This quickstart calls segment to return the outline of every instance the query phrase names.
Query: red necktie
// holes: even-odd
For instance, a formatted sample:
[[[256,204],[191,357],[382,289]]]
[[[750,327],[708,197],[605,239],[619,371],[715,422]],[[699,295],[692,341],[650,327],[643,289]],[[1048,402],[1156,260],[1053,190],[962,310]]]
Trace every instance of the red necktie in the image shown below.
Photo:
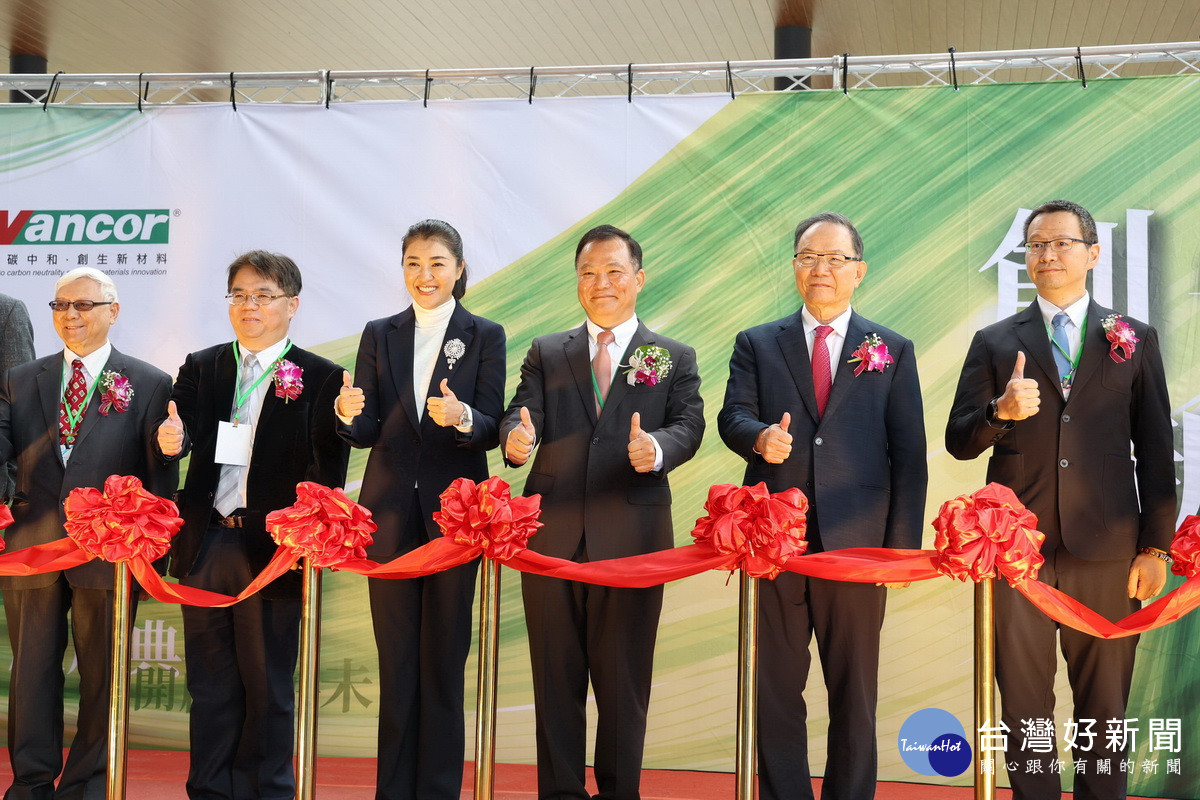
[[[615,341],[615,335],[609,330],[602,330],[597,337],[597,352],[592,361],[592,367],[600,398],[597,402],[597,414],[599,415],[612,383],[611,357],[608,350],[608,345]]]
[[[820,325],[815,328],[815,339],[813,348],[812,367],[814,386],[819,415],[823,416],[828,400],[832,383],[830,359],[826,339],[833,330],[831,326]]]
[[[83,371],[83,365],[81,360],[77,358],[72,361],[72,373],[66,389],[60,409],[60,445],[73,445],[76,431],[73,431],[68,413],[68,408],[81,424],[83,413],[83,403],[86,393],[86,383]]]

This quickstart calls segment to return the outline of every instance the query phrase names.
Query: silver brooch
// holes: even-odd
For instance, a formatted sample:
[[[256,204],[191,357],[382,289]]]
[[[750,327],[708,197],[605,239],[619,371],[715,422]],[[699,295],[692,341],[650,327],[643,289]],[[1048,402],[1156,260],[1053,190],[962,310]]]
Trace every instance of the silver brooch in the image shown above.
[[[460,339],[456,338],[446,342],[444,346],[443,353],[447,360],[450,369],[452,370],[457,360],[463,356],[465,352],[465,345]]]

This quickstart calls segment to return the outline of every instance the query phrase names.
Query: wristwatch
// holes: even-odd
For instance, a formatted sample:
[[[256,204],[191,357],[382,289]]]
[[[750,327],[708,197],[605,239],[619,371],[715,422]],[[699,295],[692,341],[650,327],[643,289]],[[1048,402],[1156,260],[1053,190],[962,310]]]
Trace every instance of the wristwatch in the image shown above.
[[[1013,420],[999,420],[997,415],[998,413],[998,403],[999,397],[994,397],[988,404],[985,410],[985,420],[991,426],[996,428],[1007,429],[1012,428],[1015,424]]]

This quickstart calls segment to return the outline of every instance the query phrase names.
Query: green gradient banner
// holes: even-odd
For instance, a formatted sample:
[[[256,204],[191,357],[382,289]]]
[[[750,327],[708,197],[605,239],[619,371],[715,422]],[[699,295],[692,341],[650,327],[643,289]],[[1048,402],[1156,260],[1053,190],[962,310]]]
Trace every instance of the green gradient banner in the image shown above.
[[[801,218],[823,210],[842,211],[859,225],[870,270],[855,297],[857,311],[915,340],[924,398],[931,478],[926,518],[932,519],[942,501],[982,486],[986,459],[957,463],[945,451],[941,438],[963,356],[974,331],[1033,300],[1018,246],[1025,211],[1051,198],[1073,199],[1091,210],[1100,224],[1103,257],[1091,285],[1097,299],[1155,325],[1161,334],[1176,428],[1181,516],[1200,507],[1200,182],[1200,91],[1193,76],[1049,84],[1017,84],[751,95],[727,103],[620,191],[515,260],[485,271],[463,301],[474,312],[504,324],[509,338],[509,395],[532,337],[581,323],[571,259],[578,236],[594,224],[611,223],[631,231],[643,245],[647,278],[637,311],[647,325],[697,348],[709,429],[698,456],[672,474],[676,543],[685,544],[711,484],[740,481],[743,463],[722,445],[715,429],[736,332],[795,311],[799,302],[790,267],[792,229]],[[733,770],[737,588],[723,573],[698,576],[667,587],[658,646],[645,764],[649,768]],[[931,782],[907,767],[897,751],[897,734],[906,717],[924,708],[942,708],[972,727],[971,587],[938,579],[890,593],[884,632],[879,717],[880,779]],[[1130,758],[1131,794],[1160,797],[1200,797],[1200,622],[1191,617],[1141,638],[1129,715],[1137,729]],[[376,659],[362,578],[334,573],[325,582],[320,747],[325,755],[373,755],[378,700]],[[131,739],[141,747],[187,747],[182,628],[177,609],[143,604],[135,644]],[[503,571],[497,758],[508,763],[534,760],[532,693],[517,576]],[[510,162],[473,163],[477,154],[449,143],[447,162],[468,170],[524,170],[553,186],[560,163],[533,147]],[[813,771],[823,772],[828,714],[815,658],[808,707]],[[351,368],[363,318],[348,325],[330,323],[318,351]],[[1057,741],[1065,761],[1062,727],[1072,710],[1064,669],[1059,669]],[[311,273],[305,268],[306,290],[348,281],[335,267]],[[503,240],[523,224],[520,212],[496,215],[493,236]],[[275,155],[279,172],[306,169],[302,154],[288,159],[286,140]],[[492,469],[520,490],[527,471],[506,469],[493,452]],[[360,478],[367,454],[356,450],[351,457],[351,489]],[[338,202],[371,204],[347,181]],[[467,674],[468,726],[473,721],[474,665]],[[342,236],[332,229],[305,233],[306,240]],[[572,124],[560,123],[553,133],[571,142]],[[971,773],[941,782],[966,786]],[[567,112],[573,100],[542,106]],[[388,291],[403,295],[398,273]],[[356,109],[340,110],[350,127]]]

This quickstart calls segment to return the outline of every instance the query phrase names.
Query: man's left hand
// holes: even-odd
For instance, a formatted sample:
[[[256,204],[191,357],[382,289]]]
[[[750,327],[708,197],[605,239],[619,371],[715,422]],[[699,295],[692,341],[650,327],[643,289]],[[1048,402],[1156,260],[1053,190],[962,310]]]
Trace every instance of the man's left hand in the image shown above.
[[[640,413],[634,412],[631,418],[630,435],[630,440],[627,448],[631,465],[638,473],[647,473],[653,470],[656,457],[656,453],[653,441],[649,435],[640,428]]]
[[[1129,571],[1128,588],[1128,597],[1144,601],[1159,594],[1165,585],[1167,570],[1166,562],[1154,556],[1139,553],[1133,560]]]

